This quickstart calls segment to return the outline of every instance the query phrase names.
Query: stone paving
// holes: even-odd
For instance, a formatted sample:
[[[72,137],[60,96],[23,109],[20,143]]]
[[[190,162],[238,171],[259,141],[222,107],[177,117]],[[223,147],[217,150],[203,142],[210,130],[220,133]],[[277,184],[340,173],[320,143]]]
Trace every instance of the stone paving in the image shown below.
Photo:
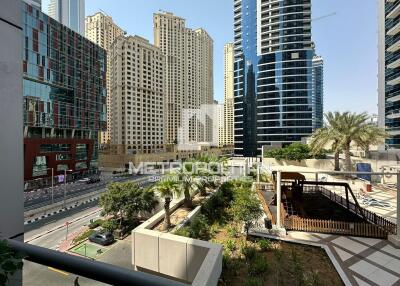
[[[335,258],[346,275],[351,285],[358,285],[363,286],[370,285],[374,286],[379,285],[379,286],[400,285],[400,249],[394,247],[391,243],[386,240],[357,237],[343,236],[315,233],[288,231],[287,240],[295,240],[301,242],[305,242],[321,244],[327,246]]]

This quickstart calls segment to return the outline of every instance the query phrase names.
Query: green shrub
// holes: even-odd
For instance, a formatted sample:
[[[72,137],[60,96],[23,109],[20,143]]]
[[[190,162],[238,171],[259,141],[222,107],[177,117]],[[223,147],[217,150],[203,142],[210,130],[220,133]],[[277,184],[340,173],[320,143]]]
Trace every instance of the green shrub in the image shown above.
[[[296,250],[292,250],[291,257],[292,255],[293,267],[293,272],[298,286],[302,286],[305,285],[305,278],[303,265],[301,261],[300,262],[300,258],[295,251]]]
[[[222,267],[225,271],[225,269],[229,269],[230,256],[225,251],[223,252],[222,261]]]
[[[227,232],[229,236],[233,238],[237,237],[237,234],[238,232],[235,226],[233,226],[229,225],[227,228]]]
[[[262,279],[261,278],[253,277],[248,277],[246,280],[244,285],[247,286],[264,286],[264,283]]]
[[[226,249],[232,252],[236,249],[236,246],[235,241],[231,240],[227,240],[225,244]]]
[[[307,274],[305,277],[305,285],[310,286],[321,286],[323,285],[321,281],[320,275],[319,275],[318,271],[312,271],[308,273]]]
[[[254,221],[258,220],[262,216],[263,212],[260,207],[260,203],[258,198],[254,191],[249,188],[245,187],[240,188],[236,189],[234,195],[234,199],[231,206],[229,211],[234,218],[235,222],[239,222],[244,224],[244,227],[247,235]]]
[[[213,224],[210,228],[210,233],[211,237],[214,237],[219,231],[220,226],[217,224]]]
[[[256,251],[255,247],[251,246],[252,245],[243,244],[241,247],[241,252],[243,256],[244,256],[247,261],[249,261],[253,260],[256,255],[257,251]]]
[[[214,221],[221,216],[224,209],[226,205],[226,199],[222,193],[221,192],[217,192],[202,205],[202,214],[203,214],[212,222]]]
[[[201,214],[200,213],[190,224],[190,237],[198,239],[208,240],[209,238],[209,233],[208,229],[209,227],[207,217]]]
[[[174,234],[180,236],[186,237],[190,237],[190,228],[186,226],[187,227],[183,227],[175,231]]]
[[[319,159],[325,159],[326,157],[327,152],[328,151],[324,150],[317,154],[313,155],[312,156],[310,148],[308,145],[297,142],[289,145],[284,148],[270,150],[266,151],[264,156],[268,158],[274,158],[277,160],[289,160],[300,161],[302,160],[314,158]]]
[[[85,240],[95,232],[94,230],[90,229],[89,229],[73,239],[73,243],[76,244],[77,244]]]
[[[242,266],[241,262],[239,260],[231,258],[230,254],[225,251],[223,253],[222,261],[222,265],[223,269],[222,276],[228,272],[232,273],[233,276],[236,276],[239,272],[239,270]]]
[[[99,219],[98,219],[94,221],[89,224],[88,226],[90,229],[94,229],[100,226],[102,226],[102,225],[104,221],[105,220]]]
[[[105,221],[102,223],[102,227],[107,230],[111,232],[112,232],[117,229],[118,229],[119,225],[119,224],[116,220],[112,219],[110,220]]]
[[[254,276],[261,276],[265,274],[268,270],[268,265],[267,261],[263,256],[259,255],[255,255],[255,256],[250,262],[250,263],[248,267],[248,271],[249,275]]]
[[[270,250],[272,246],[270,241],[265,239],[261,239],[258,243],[261,250],[262,251],[264,252]]]

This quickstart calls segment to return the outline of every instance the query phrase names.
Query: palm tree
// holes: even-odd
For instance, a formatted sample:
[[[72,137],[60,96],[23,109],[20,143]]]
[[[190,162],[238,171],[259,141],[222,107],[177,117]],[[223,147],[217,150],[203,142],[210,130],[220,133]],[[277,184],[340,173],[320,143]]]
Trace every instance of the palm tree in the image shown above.
[[[164,229],[162,230],[167,230],[171,227],[170,216],[170,204],[174,195],[176,196],[180,196],[181,194],[181,189],[176,182],[176,181],[171,178],[166,178],[166,179],[159,182],[155,185],[154,190],[155,191],[165,200],[164,205],[165,214],[164,221]]]
[[[192,196],[198,188],[197,189],[197,184],[191,172],[189,172],[185,171],[185,168],[181,168],[175,173],[178,177],[179,183],[184,195],[184,206],[187,208],[191,208],[193,207]]]
[[[363,113],[359,114],[347,112],[341,113],[337,112],[333,113],[330,112],[325,114],[326,122],[326,126],[320,129],[313,135],[310,146],[313,153],[316,153],[322,150],[325,146],[331,142],[332,149],[335,153],[335,170],[339,170],[339,155],[342,150],[345,154],[345,165],[347,171],[352,171],[350,149],[353,142],[362,148],[367,152],[369,151],[369,145],[378,144],[384,140],[387,136],[386,131],[372,124],[368,123],[369,117],[367,113]]]
[[[200,191],[200,193],[202,196],[206,196],[207,194],[207,188],[214,188],[216,187],[216,183],[214,180],[214,175],[209,172],[203,171],[198,174],[199,178],[199,180],[197,184]]]
[[[357,142],[356,141],[365,136],[368,124],[367,122],[370,117],[365,113],[358,114],[354,113],[347,112],[343,113],[340,121],[340,125],[339,129],[340,133],[340,141],[339,143],[342,147],[344,151],[345,155],[345,165],[348,172],[352,171],[351,160],[350,148],[353,141]]]
[[[360,135],[359,137],[355,139],[357,145],[363,149],[368,156],[370,149],[371,144],[372,145],[376,145],[384,143],[386,138],[390,137],[389,136],[387,132],[384,129],[372,124],[369,124],[364,127],[364,131]]]
[[[311,140],[310,146],[312,154],[318,154],[322,152],[326,146],[330,144],[330,147],[334,153],[334,159],[335,165],[334,170],[339,172],[340,168],[339,162],[341,149],[340,140],[340,131],[339,131],[342,118],[342,114],[338,112],[333,113],[329,112],[325,114],[326,123],[324,127],[317,130],[312,137]]]

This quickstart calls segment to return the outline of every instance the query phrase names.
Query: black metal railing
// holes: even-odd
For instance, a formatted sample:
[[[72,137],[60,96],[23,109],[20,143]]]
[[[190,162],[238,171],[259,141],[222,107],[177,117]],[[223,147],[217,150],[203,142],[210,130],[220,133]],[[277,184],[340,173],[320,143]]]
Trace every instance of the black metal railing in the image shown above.
[[[112,265],[96,261],[89,260],[84,258],[67,254],[33,245],[28,244],[15,240],[8,239],[7,241],[9,245],[15,252],[22,253],[26,260],[39,264],[54,268],[83,277],[85,277],[100,282],[112,285],[131,286],[180,286],[189,285],[180,282],[157,276],[145,273],[122,268]]]
[[[354,202],[350,201],[349,198],[345,198],[328,189],[321,186],[315,185],[317,184],[321,185],[336,186],[341,186],[348,190],[352,194],[350,186],[346,183],[340,183],[314,182],[304,182],[304,184],[312,184],[314,185],[303,186],[304,193],[320,193],[334,202],[346,208],[353,213],[369,222],[378,226],[385,230],[389,234],[397,234],[397,224],[390,221],[373,212],[361,207],[355,197],[353,197]]]

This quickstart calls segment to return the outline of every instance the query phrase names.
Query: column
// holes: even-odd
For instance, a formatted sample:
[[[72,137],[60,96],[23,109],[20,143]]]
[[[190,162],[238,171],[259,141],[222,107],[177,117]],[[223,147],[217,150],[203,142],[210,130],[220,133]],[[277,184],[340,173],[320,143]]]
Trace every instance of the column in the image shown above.
[[[276,184],[277,198],[277,225],[276,223],[277,228],[281,228],[282,227],[281,220],[281,171],[277,171],[277,180]]]

